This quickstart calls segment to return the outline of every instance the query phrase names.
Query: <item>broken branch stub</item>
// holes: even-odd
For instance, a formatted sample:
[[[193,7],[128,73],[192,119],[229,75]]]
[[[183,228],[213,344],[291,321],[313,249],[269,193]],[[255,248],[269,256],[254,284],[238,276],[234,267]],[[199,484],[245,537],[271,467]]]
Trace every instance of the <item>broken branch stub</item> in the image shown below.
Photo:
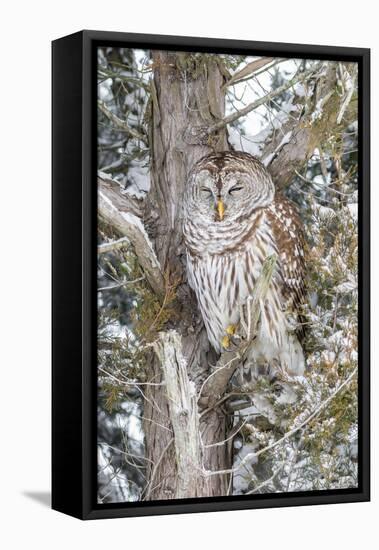
[[[146,278],[151,287],[158,296],[164,296],[165,292],[165,283],[161,267],[151,242],[143,224],[139,216],[135,213],[137,208],[136,201],[128,197],[124,197],[111,181],[99,177],[98,196],[98,211],[100,216],[120,233],[124,237],[128,239],[134,248],[138,262],[143,271]]]
[[[159,333],[159,339],[152,345],[162,366],[167,395],[171,422],[174,434],[175,455],[178,473],[175,491],[175,498],[185,498],[189,495],[195,496],[200,489],[202,477],[199,419],[195,384],[188,379],[187,364],[182,352],[182,343],[180,335],[174,330]]]

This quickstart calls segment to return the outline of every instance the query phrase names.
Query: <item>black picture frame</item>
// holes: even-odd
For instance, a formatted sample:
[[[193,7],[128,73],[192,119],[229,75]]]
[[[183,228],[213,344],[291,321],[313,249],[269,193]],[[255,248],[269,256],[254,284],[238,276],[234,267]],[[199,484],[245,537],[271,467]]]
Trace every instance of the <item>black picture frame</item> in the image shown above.
[[[52,367],[52,508],[81,519],[91,519],[196,512],[368,501],[370,497],[370,208],[370,49],[199,38],[118,33],[85,30],[52,42],[52,116],[53,195],[52,202],[53,218]],[[125,47],[232,53],[351,61],[358,63],[359,78],[359,372],[359,488],[280,494],[109,504],[96,505],[96,204],[96,187],[93,183],[96,173],[96,46],[108,44]]]

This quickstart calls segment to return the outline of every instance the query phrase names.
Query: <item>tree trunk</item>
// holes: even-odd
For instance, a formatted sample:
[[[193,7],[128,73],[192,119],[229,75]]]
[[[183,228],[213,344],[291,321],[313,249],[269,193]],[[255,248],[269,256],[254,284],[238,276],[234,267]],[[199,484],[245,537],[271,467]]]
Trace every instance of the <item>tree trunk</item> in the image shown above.
[[[195,298],[186,281],[186,264],[182,233],[182,206],[188,174],[195,162],[210,152],[228,149],[225,129],[210,137],[203,132],[208,126],[224,116],[223,76],[214,57],[157,51],[153,54],[154,79],[152,85],[153,116],[151,133],[152,153],[151,178],[152,185],[146,211],[146,225],[154,228],[153,240],[158,259],[166,276],[166,281],[177,281],[175,310],[178,315],[168,323],[168,329],[174,329],[181,337],[183,355],[187,364],[188,378],[194,382],[197,392],[209,373],[209,360],[216,360],[210,356],[209,344]],[[173,429],[165,386],[147,386],[144,415],[148,487],[144,498],[155,500],[183,497],[183,493],[178,488],[178,458],[176,454]],[[201,418],[200,431],[204,446],[226,439],[226,417],[218,411],[214,411]],[[212,476],[205,481],[199,470],[198,478],[188,490],[186,497],[226,495],[228,488],[227,476]],[[206,469],[215,470],[230,468],[231,459],[223,445],[204,450],[203,462]],[[164,380],[161,362],[152,352],[148,378],[155,382]]]
[[[298,118],[291,116],[263,149],[261,159],[265,164],[272,177],[277,190],[284,189],[291,181],[297,171],[301,171],[314,152],[316,147],[320,147],[330,137],[332,130],[336,128],[337,118],[341,98],[337,93],[337,77],[335,67],[330,65],[323,76],[318,78],[313,100],[307,111]]]

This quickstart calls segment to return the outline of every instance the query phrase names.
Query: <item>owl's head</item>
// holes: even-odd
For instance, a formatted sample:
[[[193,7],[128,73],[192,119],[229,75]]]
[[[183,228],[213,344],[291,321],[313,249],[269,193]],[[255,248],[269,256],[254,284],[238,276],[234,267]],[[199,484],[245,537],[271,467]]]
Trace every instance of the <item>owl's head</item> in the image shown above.
[[[265,167],[259,160],[247,153],[241,152],[222,152],[205,156],[195,164],[190,173],[187,189],[187,214],[194,215],[198,214],[210,221],[223,222],[246,218],[256,209],[267,206],[273,201],[275,191],[271,177]]]

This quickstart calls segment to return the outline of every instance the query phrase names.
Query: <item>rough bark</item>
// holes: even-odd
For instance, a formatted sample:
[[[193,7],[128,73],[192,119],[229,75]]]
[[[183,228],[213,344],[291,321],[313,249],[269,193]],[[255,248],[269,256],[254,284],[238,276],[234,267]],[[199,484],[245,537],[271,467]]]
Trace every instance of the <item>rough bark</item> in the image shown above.
[[[160,265],[144,227],[139,216],[142,212],[138,209],[139,203],[130,197],[120,195],[120,188],[111,180],[99,177],[98,180],[98,207],[99,215],[107,222],[117,229],[119,233],[128,238],[133,245],[140,265],[152,289],[160,296],[164,296],[165,288],[163,276]]]
[[[190,495],[197,496],[201,485],[202,456],[201,449],[196,387],[194,383],[189,380],[187,369],[187,363],[182,353],[181,337],[175,330],[161,333],[159,338],[153,345],[162,367],[163,372],[173,434],[173,445],[175,449],[177,476],[175,498],[185,498]]]
[[[209,345],[195,299],[186,282],[185,263],[185,253],[182,236],[182,205],[188,173],[195,162],[208,153],[228,149],[225,128],[211,137],[204,136],[204,128],[222,118],[224,114],[224,97],[221,90],[224,80],[216,62],[208,58],[202,69],[194,71],[189,54],[155,51],[153,55],[154,77],[152,84],[153,116],[151,133],[152,155],[151,177],[152,185],[148,200],[146,219],[148,226],[154,228],[152,236],[159,261],[165,273],[181,281],[177,289],[176,318],[170,325],[181,335],[183,355],[187,364],[188,376],[198,389],[208,373],[208,357]],[[166,392],[160,387],[149,386],[147,391],[145,413],[145,426],[147,457],[149,466],[148,477],[154,473],[154,480],[145,498],[157,500],[171,498],[178,494],[178,471],[174,445],[169,445],[172,435],[172,425]],[[226,420],[224,415],[215,412],[202,422],[200,427],[204,445],[225,439]],[[212,452],[206,451],[204,458],[208,470],[227,469],[231,463],[224,446],[212,448]],[[188,497],[195,491],[201,496],[221,495],[227,492],[228,476],[213,477],[208,486],[192,487]],[[150,379],[162,380],[162,369],[159,358],[152,356],[150,363]]]
[[[286,122],[267,144],[262,154],[262,160],[269,170],[277,189],[282,189],[292,181],[297,171],[301,171],[314,152],[315,148],[324,143],[336,129],[337,123],[337,117],[341,100],[337,92],[337,76],[335,66],[330,64],[324,75],[318,76],[316,82],[313,96],[304,113],[299,118],[291,117]],[[283,136],[288,136],[288,139],[283,139]]]

